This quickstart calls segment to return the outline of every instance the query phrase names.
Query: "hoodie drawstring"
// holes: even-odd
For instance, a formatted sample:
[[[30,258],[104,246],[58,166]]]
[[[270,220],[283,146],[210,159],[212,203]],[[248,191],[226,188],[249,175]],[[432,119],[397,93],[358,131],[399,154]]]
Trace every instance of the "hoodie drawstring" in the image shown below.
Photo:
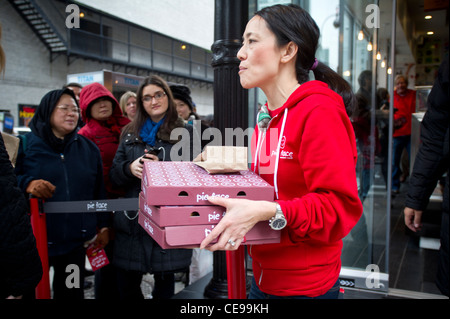
[[[286,122],[288,114],[288,108],[286,108],[284,112],[283,120],[278,142],[277,147],[276,155],[276,159],[274,173],[274,186],[276,195],[276,199],[279,199],[278,192],[278,183],[277,178],[279,162],[281,146],[282,141],[285,129]],[[270,125],[270,121],[266,129],[260,127],[258,137],[257,147],[256,149],[254,163],[255,163],[254,170],[255,174],[258,171],[259,174],[259,162],[260,158],[259,154],[261,150],[262,143],[265,138],[267,129]]]
[[[279,137],[277,148],[276,159],[274,174],[274,186],[277,200],[278,198],[279,200],[278,191],[278,185],[277,178],[279,162],[281,145],[284,133],[286,121],[288,113],[288,108],[286,108],[284,114],[282,126],[281,131]]]

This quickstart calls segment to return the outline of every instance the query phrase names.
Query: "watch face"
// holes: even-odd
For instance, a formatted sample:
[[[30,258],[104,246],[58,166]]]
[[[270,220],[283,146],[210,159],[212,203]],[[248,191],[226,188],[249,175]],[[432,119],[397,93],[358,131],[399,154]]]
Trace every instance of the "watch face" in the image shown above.
[[[280,219],[275,219],[272,223],[272,228],[275,229],[280,229],[284,228],[286,224],[286,220],[279,218]]]

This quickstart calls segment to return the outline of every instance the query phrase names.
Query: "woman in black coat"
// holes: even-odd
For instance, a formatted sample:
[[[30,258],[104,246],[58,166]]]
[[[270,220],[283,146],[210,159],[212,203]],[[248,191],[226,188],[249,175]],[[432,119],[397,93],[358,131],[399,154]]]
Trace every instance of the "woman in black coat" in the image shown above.
[[[137,113],[132,122],[124,128],[120,144],[114,160],[110,175],[113,184],[126,189],[126,198],[137,198],[141,190],[141,180],[144,161],[189,161],[201,151],[193,149],[193,128],[178,117],[171,90],[166,82],[158,76],[154,75],[144,80],[137,92]],[[154,274],[155,282],[155,288],[153,292],[153,299],[170,298],[174,293],[174,273],[188,269],[193,251],[184,249],[164,250],[138,225],[137,211],[127,212],[115,212],[114,217],[114,229],[115,233],[114,250],[114,263],[119,269],[119,289],[123,299],[143,298],[140,286],[143,275],[148,272]],[[182,137],[171,133],[180,132]],[[157,155],[153,154],[152,150],[156,150]]]
[[[27,196],[31,195],[49,202],[78,201],[87,201],[105,198],[105,194],[100,153],[96,145],[86,138],[77,134],[77,128],[79,117],[79,108],[72,91],[68,89],[50,91],[43,97],[30,124],[31,131],[22,140],[16,165],[16,173],[19,186]],[[59,213],[46,215],[49,262],[54,270],[53,289],[54,299],[83,299],[84,268],[86,251],[84,245],[95,237],[97,245],[103,248],[109,240],[108,229],[109,223],[108,216],[102,213]],[[66,286],[67,273],[66,267],[73,264],[78,266],[80,276],[79,281],[80,285],[78,289]]]

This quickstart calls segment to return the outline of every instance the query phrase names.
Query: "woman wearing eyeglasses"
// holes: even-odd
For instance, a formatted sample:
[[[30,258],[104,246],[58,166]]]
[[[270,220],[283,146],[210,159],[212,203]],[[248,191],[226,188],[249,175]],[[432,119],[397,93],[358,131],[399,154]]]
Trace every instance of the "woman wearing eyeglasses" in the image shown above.
[[[138,198],[141,187],[141,180],[144,161],[191,161],[201,150],[194,150],[194,144],[200,146],[200,142],[193,143],[194,132],[192,127],[179,118],[172,93],[167,83],[161,77],[154,75],[145,79],[137,91],[137,98],[136,115],[132,122],[124,128],[118,150],[114,159],[110,174],[111,180],[114,184],[127,190],[125,197],[130,198]],[[161,299],[170,298],[174,293],[174,273],[188,269],[192,254],[191,250],[163,250],[138,224],[137,211],[114,215],[115,240],[114,245],[115,264],[119,269],[119,289],[122,299],[142,299],[143,295],[140,286],[144,273],[154,273],[155,285],[152,295],[154,299]]]
[[[19,187],[28,195],[43,199],[48,202],[77,201],[103,199],[105,195],[102,170],[102,162],[99,150],[93,143],[84,137],[77,134],[77,128],[79,117],[79,108],[72,91],[68,89],[50,91],[42,99],[30,124],[31,131],[22,140],[16,164],[16,172]],[[54,299],[84,299],[83,291],[85,256],[84,243],[93,239],[97,235],[96,243],[102,248],[106,245],[109,239],[107,228],[109,224],[108,218],[100,213],[85,214],[69,213],[46,214],[47,227],[49,262],[54,269],[53,289]],[[70,289],[66,284],[66,267],[72,263],[78,266],[80,276],[79,281],[81,287]]]

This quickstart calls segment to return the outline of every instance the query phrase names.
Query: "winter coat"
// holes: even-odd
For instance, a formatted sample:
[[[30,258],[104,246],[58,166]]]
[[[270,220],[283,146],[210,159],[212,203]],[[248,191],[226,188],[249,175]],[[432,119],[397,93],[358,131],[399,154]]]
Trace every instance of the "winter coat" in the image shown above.
[[[114,215],[114,228],[115,232],[114,253],[114,263],[122,269],[153,273],[178,271],[189,267],[191,260],[192,250],[182,249],[177,249],[163,250],[143,229],[138,223],[137,215],[138,211],[130,211],[126,212],[116,212]],[[130,165],[133,161],[145,154],[144,150],[149,147],[140,138],[130,133],[126,133],[122,138],[111,168],[110,177],[114,185],[125,188],[126,192],[125,197],[138,199],[141,188],[141,180],[131,174]],[[170,143],[167,136],[161,136],[160,129],[154,147],[162,150],[158,153],[159,161],[172,161],[171,151],[180,145]],[[193,131],[192,126],[186,125],[179,117],[177,127],[181,128],[185,127],[188,131],[190,137],[189,146],[192,151],[192,142]],[[191,160],[195,154],[191,152],[185,160]]]
[[[101,199],[105,198],[102,169],[102,163],[99,150],[92,142],[75,131],[65,137],[64,141],[57,139],[51,131],[50,123],[50,117],[60,97],[64,94],[73,94],[71,90],[57,90],[49,93],[44,97],[38,107],[30,125],[31,132],[26,135],[19,149],[19,153],[16,165],[16,171],[19,186],[24,194],[29,183],[34,180],[43,179],[56,186],[55,194],[46,202],[83,201]],[[108,217],[103,213],[55,213],[46,215],[49,256],[53,256],[66,254],[79,247],[96,235],[97,229],[109,226]]]
[[[0,178],[0,299],[4,299],[9,296],[19,296],[28,292],[32,292],[42,278],[42,267],[36,246],[36,242],[30,222],[28,205],[26,199],[21,191],[17,186],[17,180],[2,138],[0,133],[0,169],[1,173]]]
[[[430,197],[436,187],[438,181],[446,172],[445,189],[443,193],[443,211],[449,214],[449,116],[450,103],[449,96],[449,68],[448,57],[441,67],[436,81],[428,98],[427,104],[428,106],[427,111],[421,123],[421,145],[415,159],[413,171],[410,179],[408,192],[405,205],[416,210],[425,210],[429,202]]]
[[[281,240],[280,244],[256,245],[251,246],[249,251],[253,261],[253,271],[256,282],[261,290],[266,293],[281,296],[296,296],[301,295],[313,297],[326,293],[337,281],[340,273],[341,263],[342,240],[357,223],[362,214],[362,205],[359,199],[355,171],[357,152],[354,132],[341,97],[321,81],[311,81],[301,85],[288,99],[283,106],[269,113],[271,120],[266,131],[257,127],[252,139],[252,169],[275,188],[275,198],[281,207],[288,224],[281,232]]]
[[[109,180],[109,171],[119,144],[121,129],[131,121],[123,116],[121,109],[117,101],[111,92],[107,90],[104,86],[98,83],[93,83],[83,88],[80,95],[80,103],[81,115],[85,124],[78,133],[84,136],[96,144],[100,151],[103,164],[103,173],[105,185],[107,191],[108,197],[113,198],[124,195],[122,189],[113,188]],[[105,122],[97,121],[90,116],[90,109],[95,100],[105,97],[110,99],[113,106],[113,115]]]

